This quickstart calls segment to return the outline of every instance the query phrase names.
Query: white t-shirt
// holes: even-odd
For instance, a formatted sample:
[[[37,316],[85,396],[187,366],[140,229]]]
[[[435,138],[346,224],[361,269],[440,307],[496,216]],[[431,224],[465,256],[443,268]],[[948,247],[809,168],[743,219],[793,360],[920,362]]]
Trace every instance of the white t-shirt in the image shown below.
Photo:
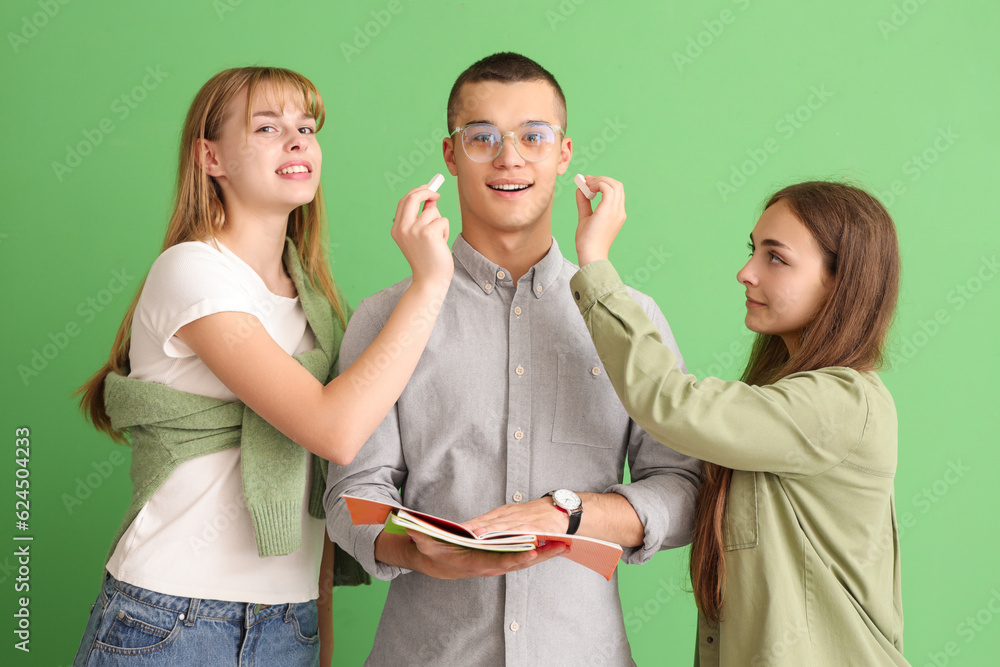
[[[117,579],[141,587],[176,596],[267,604],[306,602],[317,597],[319,568],[325,523],[308,515],[309,465],[302,513],[302,549],[286,556],[258,557],[252,523],[243,495],[239,446],[183,462],[156,491],[121,538],[106,568]],[[313,348],[316,343],[298,298],[288,298],[271,293],[256,272],[220,242],[217,249],[208,243],[186,242],[167,249],[153,263],[137,305],[132,326],[129,377],[161,383],[175,389],[225,400],[237,399],[185,344],[173,335],[181,326],[212,313],[231,311],[256,315],[273,339],[291,356]]]

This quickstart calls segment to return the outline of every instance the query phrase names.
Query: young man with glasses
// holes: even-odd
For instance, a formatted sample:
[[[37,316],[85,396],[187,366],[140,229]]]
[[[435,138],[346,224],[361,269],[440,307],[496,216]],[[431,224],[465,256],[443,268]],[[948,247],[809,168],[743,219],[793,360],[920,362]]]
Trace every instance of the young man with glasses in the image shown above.
[[[448,105],[449,138],[444,139],[444,160],[457,180],[463,231],[453,245],[456,272],[422,359],[394,409],[349,466],[331,466],[326,501],[330,536],[376,577],[392,581],[368,665],[444,664],[449,665],[632,664],[616,583],[559,556],[565,547],[551,544],[527,553],[503,554],[453,547],[420,534],[409,536],[383,532],[380,526],[354,526],[340,494],[357,495],[463,521],[478,533],[497,530],[576,533],[622,544],[626,563],[643,563],[659,550],[690,543],[700,464],[654,441],[627,417],[608,380],[568,287],[576,267],[563,258],[550,232],[555,181],[569,166],[573,144],[566,134],[566,102],[556,80],[537,63],[517,54],[500,53],[475,63],[456,80]],[[360,303],[341,346],[341,369],[346,368],[375,337],[408,283],[404,281]],[[587,181],[603,198],[595,213],[578,193],[579,216],[625,215],[622,184],[601,176]],[[679,356],[665,318],[650,298],[633,292],[659,327],[664,339]],[[630,465],[631,484],[621,484],[626,459]]]

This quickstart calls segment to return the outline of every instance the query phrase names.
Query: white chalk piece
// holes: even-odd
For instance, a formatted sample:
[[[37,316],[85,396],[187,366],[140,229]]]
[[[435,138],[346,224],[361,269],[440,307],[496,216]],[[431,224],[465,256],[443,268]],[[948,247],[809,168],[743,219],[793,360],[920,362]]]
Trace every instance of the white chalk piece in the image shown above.
[[[576,174],[574,181],[577,186],[588,200],[592,200],[595,196],[595,194],[588,187],[586,183],[585,177],[581,174]]]
[[[437,192],[440,187],[445,181],[445,177],[439,173],[433,177],[428,185],[429,189],[434,192]]]

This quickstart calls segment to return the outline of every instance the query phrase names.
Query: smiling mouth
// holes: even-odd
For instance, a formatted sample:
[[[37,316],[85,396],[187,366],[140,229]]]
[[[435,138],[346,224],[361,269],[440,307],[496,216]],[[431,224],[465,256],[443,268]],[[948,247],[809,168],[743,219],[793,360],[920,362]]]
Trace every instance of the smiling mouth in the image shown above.
[[[528,189],[532,185],[528,184],[500,184],[498,185],[488,185],[489,188],[496,191],[507,192],[514,192]]]
[[[280,175],[295,173],[311,173],[310,169],[303,165],[293,165],[277,171],[276,173]]]

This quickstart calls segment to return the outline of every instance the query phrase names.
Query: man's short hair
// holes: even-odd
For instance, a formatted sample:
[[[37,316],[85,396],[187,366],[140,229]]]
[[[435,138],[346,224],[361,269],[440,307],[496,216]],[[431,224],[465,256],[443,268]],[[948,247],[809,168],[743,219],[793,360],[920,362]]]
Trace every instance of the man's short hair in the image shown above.
[[[502,52],[491,55],[476,62],[459,75],[452,88],[448,102],[447,112],[448,132],[453,131],[459,114],[459,101],[461,88],[466,84],[493,81],[505,83],[532,82],[542,80],[548,82],[556,93],[559,121],[565,133],[567,122],[565,97],[560,86],[553,75],[536,62],[522,55],[511,52]]]

